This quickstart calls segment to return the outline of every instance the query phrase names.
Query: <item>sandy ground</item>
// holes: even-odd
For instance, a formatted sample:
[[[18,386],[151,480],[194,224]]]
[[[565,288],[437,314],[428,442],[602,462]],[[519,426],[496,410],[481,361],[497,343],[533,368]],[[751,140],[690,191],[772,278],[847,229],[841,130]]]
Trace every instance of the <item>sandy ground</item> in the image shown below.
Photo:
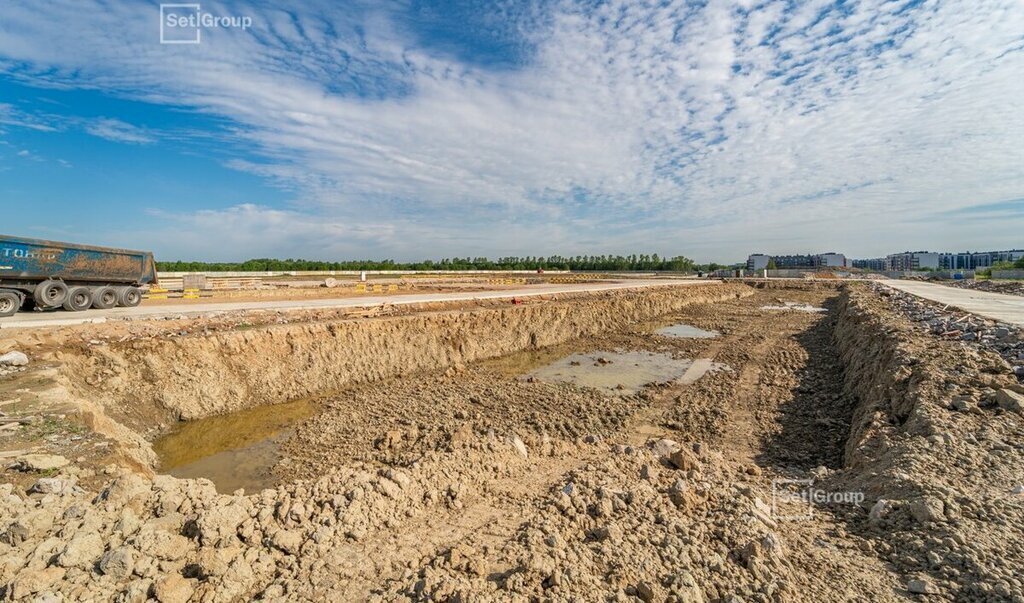
[[[238,600],[576,600],[725,602],[750,601],[1023,601],[1024,490],[1021,407],[1013,405],[1016,382],[1001,358],[966,343],[929,336],[870,289],[778,285],[743,297],[664,310],[667,300],[649,292],[582,306],[577,302],[510,309],[479,309],[472,320],[497,322],[535,345],[490,359],[450,362],[448,368],[400,374],[323,393],[281,441],[282,457],[271,469],[275,486],[256,492],[218,493],[213,482],[147,476],[106,465],[112,455],[84,454],[110,441],[54,418],[28,426],[15,440],[76,459],[68,467],[8,469],[0,509],[0,583],[7,598],[233,601]],[[726,366],[692,381],[667,379],[634,392],[626,388],[598,389],[530,377],[536,369],[573,352],[592,358],[591,372],[621,371],[612,352],[664,355],[679,360],[704,360]],[[126,340],[123,358],[147,358],[148,350],[176,358],[184,373],[201,370],[177,343],[224,348],[239,334],[231,330],[168,344]],[[675,339],[654,334],[659,327],[680,322],[721,334],[715,339]],[[13,373],[3,396],[25,396],[40,374]],[[311,350],[295,339],[299,325],[275,326],[301,360]],[[398,330],[417,316],[367,319]],[[615,309],[651,315],[643,321],[614,320]],[[581,337],[542,343],[569,324]],[[449,325],[447,349],[469,351]],[[400,344],[382,344],[380,359],[403,354]],[[112,352],[85,346],[80,354],[112,358]],[[82,364],[86,379],[102,371]],[[603,329],[578,330],[601,319]],[[825,499],[793,496],[817,492]]]

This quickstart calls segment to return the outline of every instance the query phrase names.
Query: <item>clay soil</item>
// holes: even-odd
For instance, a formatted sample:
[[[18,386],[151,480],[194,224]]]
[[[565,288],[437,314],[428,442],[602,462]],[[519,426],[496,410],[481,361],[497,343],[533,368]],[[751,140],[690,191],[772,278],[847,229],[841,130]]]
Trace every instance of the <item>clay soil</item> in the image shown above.
[[[71,466],[44,476],[6,470],[0,507],[0,598],[196,601],[289,600],[340,601],[665,601],[739,603],[743,601],[1023,601],[1024,498],[1013,491],[1024,480],[1021,415],[992,401],[1013,382],[998,357],[922,334],[866,287],[795,286],[757,289],[748,297],[691,305],[645,321],[564,342],[354,385],[317,396],[320,412],[300,422],[282,445],[286,457],[272,469],[280,485],[257,492],[220,493],[206,480],[182,480],[104,464],[112,459],[83,455]],[[654,383],[637,393],[609,392],[527,378],[528,371],[571,353],[615,350],[659,352],[681,359],[707,359],[728,367],[686,384]],[[721,334],[713,339],[680,339],[654,335],[656,328],[680,322]],[[809,487],[832,498],[808,503],[778,495]],[[824,312],[764,309],[786,302],[821,308]],[[949,400],[958,394],[970,402],[953,409]]]

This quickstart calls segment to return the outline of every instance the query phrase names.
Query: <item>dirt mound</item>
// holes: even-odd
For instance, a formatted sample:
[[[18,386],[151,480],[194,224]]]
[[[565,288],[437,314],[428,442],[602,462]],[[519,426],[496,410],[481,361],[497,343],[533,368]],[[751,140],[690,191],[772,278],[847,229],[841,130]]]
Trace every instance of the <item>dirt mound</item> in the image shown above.
[[[846,450],[846,471],[834,477],[834,485],[865,491],[871,511],[867,516],[850,515],[850,529],[870,540],[872,548],[910,580],[922,580],[929,590],[954,600],[1019,600],[1024,594],[1016,568],[1024,567],[1024,476],[1019,469],[1024,456],[1024,421],[1018,408],[999,401],[1019,387],[1006,365],[996,354],[959,341],[950,341],[916,331],[914,325],[888,308],[884,301],[867,291],[855,290],[846,296],[840,310],[836,333],[845,366],[845,389],[859,400]]]

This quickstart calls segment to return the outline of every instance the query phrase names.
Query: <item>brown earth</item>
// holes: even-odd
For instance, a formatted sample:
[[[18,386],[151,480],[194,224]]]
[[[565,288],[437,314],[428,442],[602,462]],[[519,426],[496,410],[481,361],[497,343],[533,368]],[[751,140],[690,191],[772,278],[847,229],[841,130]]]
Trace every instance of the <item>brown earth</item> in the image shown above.
[[[813,284],[728,291],[717,303],[699,293],[619,294],[509,308],[233,329],[65,349],[47,360],[49,374],[17,373],[8,393],[24,390],[28,378],[49,380],[135,438],[115,437],[113,447],[147,449],[147,420],[208,414],[310,393],[319,394],[323,411],[300,424],[285,445],[288,457],[275,468],[282,485],[254,494],[219,495],[209,481],[142,476],[111,467],[107,476],[93,456],[40,476],[7,470],[0,512],[0,597],[27,599],[59,593],[66,599],[170,600],[413,600],[870,601],[909,600],[1022,601],[1024,513],[1021,416],[1008,401],[1015,382],[999,357],[922,334],[868,290]],[[570,352],[618,349],[661,352],[682,358],[708,358],[731,367],[687,385],[666,383],[629,395],[523,379],[523,372]],[[827,502],[772,499],[777,480],[809,480]],[[721,332],[716,339],[669,339],[650,332],[675,321]],[[826,312],[762,309],[786,301],[825,307]],[[377,359],[367,367],[350,349]],[[90,448],[98,435],[82,432]]]

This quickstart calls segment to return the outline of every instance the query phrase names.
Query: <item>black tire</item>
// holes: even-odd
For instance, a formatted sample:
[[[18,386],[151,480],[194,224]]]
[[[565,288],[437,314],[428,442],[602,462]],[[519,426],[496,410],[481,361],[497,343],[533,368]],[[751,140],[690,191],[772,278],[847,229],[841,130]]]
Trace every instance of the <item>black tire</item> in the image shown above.
[[[109,309],[117,306],[118,297],[115,288],[108,286],[101,286],[93,289],[92,294],[92,307],[96,309]]]
[[[34,291],[33,297],[37,307],[44,308],[53,308],[62,306],[66,300],[68,295],[68,287],[64,282],[50,279],[42,282],[37,285]]]
[[[67,298],[63,304],[63,308],[68,311],[83,311],[89,309],[92,304],[92,291],[89,287],[79,286],[70,289]]]
[[[124,307],[136,307],[142,302],[142,293],[140,289],[136,287],[130,286],[128,287],[118,287],[117,289],[118,305]]]
[[[22,303],[21,297],[16,293],[9,291],[0,291],[0,317],[6,317],[13,316],[19,309]]]

